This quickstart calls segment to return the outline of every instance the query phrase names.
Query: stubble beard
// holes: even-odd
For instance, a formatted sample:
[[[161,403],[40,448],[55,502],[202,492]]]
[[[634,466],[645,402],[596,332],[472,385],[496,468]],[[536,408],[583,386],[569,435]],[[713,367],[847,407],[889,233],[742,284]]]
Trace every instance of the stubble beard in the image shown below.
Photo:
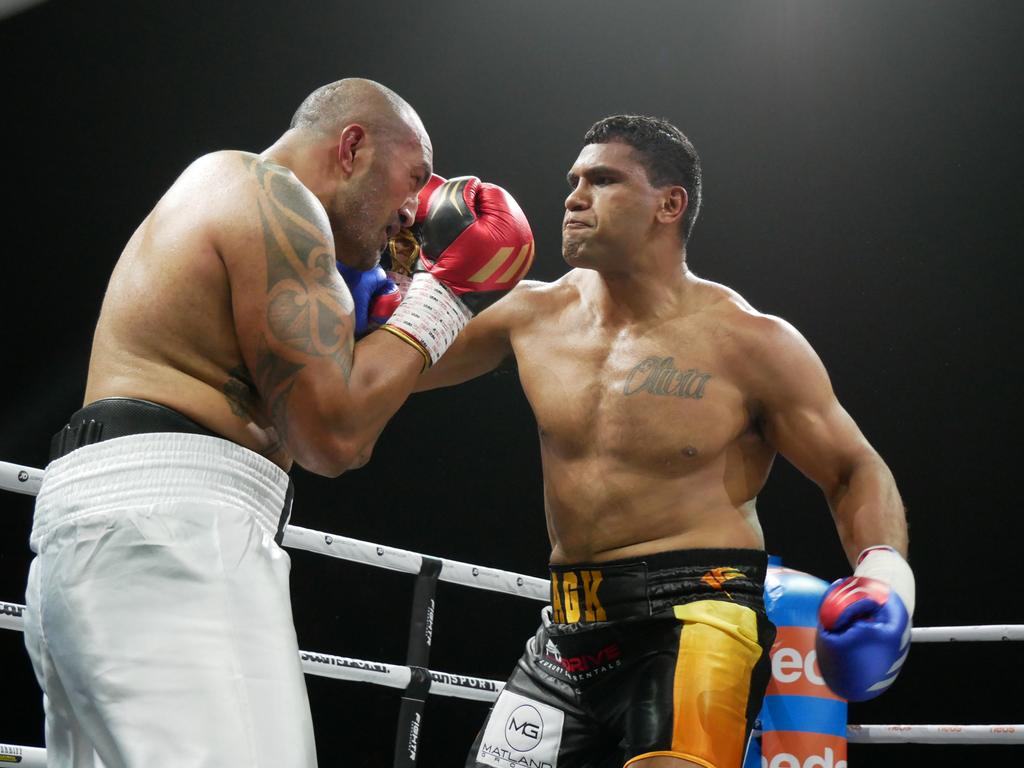
[[[338,255],[341,256],[343,249],[347,258],[356,257],[354,268],[368,270],[380,262],[380,239],[384,226],[375,220],[373,212],[379,208],[380,190],[369,182],[366,186],[341,201],[338,212],[332,221]],[[338,259],[344,262],[348,259]]]
[[[579,239],[568,237],[563,231],[562,246],[562,256],[564,261],[574,266],[582,244]]]
[[[594,251],[594,245],[587,242],[589,238],[567,237],[563,232],[562,247],[562,255],[565,262],[574,268],[596,269],[597,265],[593,262],[595,257],[599,258],[600,248]]]

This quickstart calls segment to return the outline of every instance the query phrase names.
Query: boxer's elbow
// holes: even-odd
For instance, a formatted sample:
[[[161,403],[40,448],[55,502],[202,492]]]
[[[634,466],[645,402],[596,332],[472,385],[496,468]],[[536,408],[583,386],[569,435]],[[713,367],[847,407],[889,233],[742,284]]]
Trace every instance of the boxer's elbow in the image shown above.
[[[295,447],[292,452],[296,460],[304,469],[326,477],[336,477],[349,470],[361,468],[369,462],[376,442],[377,432],[344,422],[329,426],[325,421],[317,432],[300,441],[303,445]]]
[[[362,432],[354,432],[346,437],[342,449],[345,458],[348,462],[346,470],[358,469],[364,466],[370,461],[376,443],[377,433]]]
[[[314,439],[296,440],[290,443],[289,448],[296,462],[306,470],[315,474],[331,478],[337,477],[349,469],[359,465],[360,448],[355,442],[336,435],[321,435]]]
[[[289,451],[299,465],[310,472],[327,477],[336,477],[351,468],[361,466],[367,459],[367,445],[372,443],[374,437],[354,415],[359,411],[333,393],[326,397],[316,388],[307,388],[298,396],[293,392],[287,411],[286,441]]]

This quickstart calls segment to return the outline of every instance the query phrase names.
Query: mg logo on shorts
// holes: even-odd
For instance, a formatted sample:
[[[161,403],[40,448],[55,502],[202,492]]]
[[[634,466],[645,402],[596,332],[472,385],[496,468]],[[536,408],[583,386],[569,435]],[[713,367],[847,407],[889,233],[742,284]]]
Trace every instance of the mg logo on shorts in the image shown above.
[[[557,768],[565,717],[565,713],[559,709],[516,693],[506,687],[499,695],[484,727],[476,757],[477,764],[494,768]]]
[[[543,735],[543,720],[538,710],[534,706],[524,704],[514,709],[507,719],[505,730],[505,738],[511,748],[520,752],[526,752],[531,750],[539,744]]]

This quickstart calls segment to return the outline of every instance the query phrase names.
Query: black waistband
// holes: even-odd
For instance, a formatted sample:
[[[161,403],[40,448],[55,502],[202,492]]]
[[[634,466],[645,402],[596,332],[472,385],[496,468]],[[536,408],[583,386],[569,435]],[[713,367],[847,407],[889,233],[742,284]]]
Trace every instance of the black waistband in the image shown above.
[[[203,427],[174,409],[152,402],[134,398],[114,397],[98,400],[75,412],[65,427],[53,436],[51,441],[50,460],[58,459],[81,447],[124,436],[149,433],[186,433],[217,437],[221,436]],[[294,497],[294,484],[290,477],[283,507],[278,522],[275,540],[280,545],[289,519]]]
[[[137,434],[160,432],[188,433],[219,437],[217,434],[201,426],[177,411],[159,404],[135,398],[115,397],[98,400],[89,404],[73,414],[64,428],[54,435],[51,441],[50,460],[54,460],[84,446],[119,437]]]
[[[741,603],[756,610],[763,610],[763,588],[767,565],[767,555],[763,550],[743,549],[687,549],[660,553],[625,560],[550,566],[553,618],[556,623],[570,624],[642,618],[670,611],[672,606],[701,599],[723,599]]]

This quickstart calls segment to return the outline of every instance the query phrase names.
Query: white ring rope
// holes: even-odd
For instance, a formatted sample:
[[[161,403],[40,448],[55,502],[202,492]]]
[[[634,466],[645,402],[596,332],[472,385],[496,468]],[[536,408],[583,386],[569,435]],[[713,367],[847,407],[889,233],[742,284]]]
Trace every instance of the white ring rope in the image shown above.
[[[412,674],[410,668],[406,666],[300,650],[299,654],[304,673],[311,675],[348,681],[369,683],[394,688],[405,689],[408,685]],[[427,670],[431,676],[430,694],[489,702],[495,701],[505,682],[431,670]],[[0,629],[24,631],[24,605],[0,601]]]
[[[847,740],[852,743],[915,743],[938,744],[1011,744],[1024,743],[1024,725],[850,725],[847,729]]]
[[[423,555],[413,552],[292,525],[287,525],[283,540],[285,546],[379,567],[416,574],[420,571]],[[550,584],[547,580],[492,568],[441,558],[442,569],[438,578],[442,581],[524,597],[545,602],[549,600]]]
[[[15,764],[22,768],[46,768],[46,752],[44,748],[6,744],[0,743],[0,764]]]
[[[41,485],[43,477],[43,470],[2,461],[0,461],[0,489],[30,495],[36,495]]]
[[[1024,641],[1024,625],[983,625],[981,626],[957,626],[916,628],[912,629],[912,642],[946,642],[969,641]]]
[[[858,743],[1024,743],[1024,725],[849,725],[847,740]],[[414,574],[419,574],[424,556],[411,551],[380,545],[330,533],[288,525],[282,543],[289,547],[374,566]],[[408,686],[412,673],[409,667],[300,650],[302,669],[306,674],[404,689]],[[544,579],[442,558],[440,580],[547,602],[549,583]],[[991,641],[1024,640],[1024,625],[979,626],[915,628],[911,639],[916,642]],[[505,682],[429,670],[431,679],[430,694],[489,702],[495,701]],[[28,495],[37,495],[44,474],[40,469],[0,461],[0,488]],[[24,766],[45,766],[45,749],[0,744],[0,763],[8,755],[20,755]],[[0,628],[24,631],[23,605],[0,601]]]

